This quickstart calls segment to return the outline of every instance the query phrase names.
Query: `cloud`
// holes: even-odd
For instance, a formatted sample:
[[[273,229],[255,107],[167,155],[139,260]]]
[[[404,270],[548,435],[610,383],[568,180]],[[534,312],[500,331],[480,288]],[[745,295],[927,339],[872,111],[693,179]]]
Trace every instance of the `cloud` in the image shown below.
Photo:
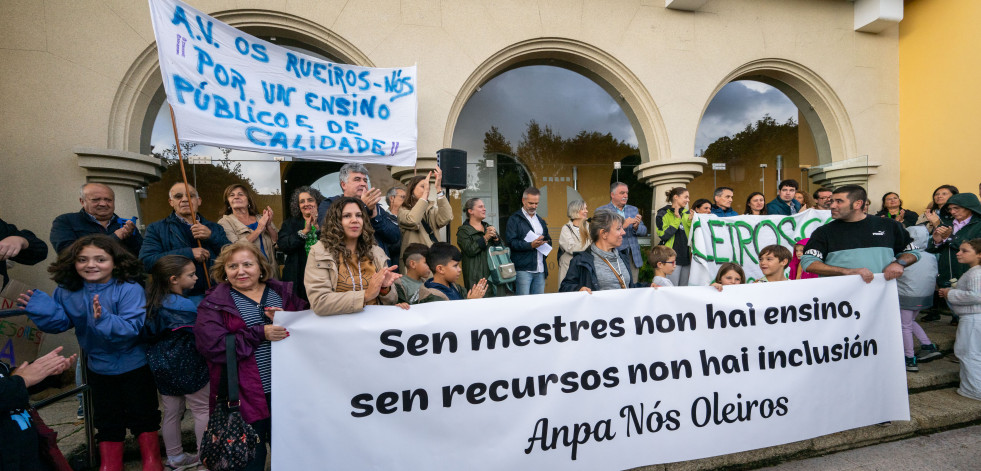
[[[704,113],[697,132],[695,149],[696,155],[720,137],[733,135],[768,114],[778,122],[784,122],[792,117],[796,122],[798,113],[796,106],[779,90],[763,83],[751,81],[739,81],[730,83],[723,87],[712,100]]]

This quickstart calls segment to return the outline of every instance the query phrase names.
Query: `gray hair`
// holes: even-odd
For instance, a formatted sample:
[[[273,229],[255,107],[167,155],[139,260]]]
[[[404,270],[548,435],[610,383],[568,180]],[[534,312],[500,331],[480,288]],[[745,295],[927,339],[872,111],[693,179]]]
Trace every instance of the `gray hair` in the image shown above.
[[[574,220],[578,217],[578,213],[586,206],[586,201],[579,199],[569,202],[567,210],[567,215],[570,220]]]
[[[613,193],[619,186],[623,186],[627,187],[628,185],[627,184],[623,182],[618,181],[613,183],[612,183],[610,187],[610,193]]]
[[[344,165],[340,168],[339,175],[339,181],[346,184],[351,173],[359,173],[367,176],[368,172],[367,168],[363,165],[359,163],[349,163]]]
[[[730,191],[734,193],[734,192],[733,188],[723,186],[715,189],[714,196],[717,197],[721,196],[722,193],[726,190]]]
[[[522,194],[522,198],[525,198],[529,196],[536,196],[541,194],[540,190],[537,188],[532,186],[525,189]]]
[[[392,202],[392,199],[396,196],[398,191],[402,191],[407,192],[406,189],[400,186],[396,185],[389,189],[386,194],[385,198],[388,205],[391,206]]]
[[[599,239],[601,231],[613,231],[617,224],[622,226],[624,221],[624,217],[613,211],[606,209],[602,209],[596,211],[592,217],[588,219],[589,225],[589,233],[591,241],[594,243]]]
[[[88,182],[81,185],[79,189],[79,195],[80,199],[85,199],[85,189],[90,186],[96,185],[101,186],[109,190],[114,199],[114,190],[106,184],[95,182]]]

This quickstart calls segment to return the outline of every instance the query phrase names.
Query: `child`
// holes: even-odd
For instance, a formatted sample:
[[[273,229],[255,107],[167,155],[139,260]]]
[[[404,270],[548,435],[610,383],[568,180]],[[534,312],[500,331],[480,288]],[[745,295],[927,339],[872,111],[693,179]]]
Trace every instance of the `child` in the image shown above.
[[[917,263],[906,267],[903,273],[897,280],[906,368],[908,372],[915,372],[919,371],[918,363],[925,363],[942,356],[938,348],[934,345],[920,326],[915,320],[919,312],[933,305],[933,296],[938,270],[938,261],[936,255],[925,253],[919,253],[919,259]],[[925,226],[912,226],[907,229],[916,247],[926,247],[929,235]],[[914,334],[921,344],[921,351],[913,356],[914,347],[913,340]]]
[[[408,244],[403,254],[403,267],[405,267],[405,275],[394,282],[398,297],[398,303],[403,303],[414,304],[418,302],[420,289],[425,281],[432,276],[431,270],[427,264],[427,258],[429,249],[426,245],[419,243]]]
[[[790,262],[791,256],[790,250],[782,246],[774,244],[764,247],[759,254],[759,266],[764,276],[754,282],[772,282],[787,281],[788,279],[785,274],[785,270]]]
[[[650,287],[656,287],[675,286],[667,277],[673,273],[676,267],[677,253],[673,248],[662,245],[658,245],[651,248],[648,258],[650,264],[654,270],[654,277]]]
[[[971,267],[963,274],[953,288],[940,288],[940,295],[946,299],[954,313],[962,316],[958,326],[954,350],[961,363],[960,376],[960,386],[957,391],[960,395],[981,401],[981,239],[972,239],[961,244],[956,255],[957,261]]]
[[[795,243],[794,248],[794,253],[789,265],[790,269],[790,280],[817,278],[818,275],[804,271],[800,266],[801,258],[804,254],[804,250],[810,238],[804,238]]]
[[[167,255],[157,260],[151,271],[151,280],[147,290],[147,318],[142,334],[147,343],[147,359],[161,397],[164,411],[162,433],[168,459],[168,468],[177,470],[195,466],[199,461],[198,456],[184,453],[181,438],[181,420],[185,411],[185,400],[189,405],[194,418],[195,432],[199,448],[209,417],[209,377],[207,364],[196,348],[194,335],[192,329],[197,317],[197,311],[194,303],[182,294],[194,287],[197,280],[196,269],[193,260],[179,255]]]
[[[428,266],[432,272],[432,278],[426,281],[419,292],[419,303],[464,299],[463,288],[456,284],[461,275],[460,262],[462,258],[462,254],[456,247],[444,242],[437,242],[430,247],[427,257]],[[483,297],[487,288],[486,278],[481,278],[466,295],[466,299],[478,299]]]
[[[39,290],[30,290],[20,295],[18,301],[40,330],[49,333],[60,333],[74,327],[77,339],[87,360],[87,378],[94,404],[94,421],[102,464],[105,469],[122,469],[123,442],[127,427],[136,437],[141,449],[143,470],[162,470],[158,441],[160,415],[153,375],[147,364],[145,346],[138,339],[145,320],[146,293],[137,282],[142,278],[140,262],[117,241],[105,235],[96,234],[83,237],[61,252],[57,260],[48,269],[58,286],[52,297]]]
[[[723,287],[727,285],[735,285],[744,283],[745,277],[745,273],[740,265],[730,262],[726,262],[721,265],[717,273],[715,280],[711,285],[721,292]]]

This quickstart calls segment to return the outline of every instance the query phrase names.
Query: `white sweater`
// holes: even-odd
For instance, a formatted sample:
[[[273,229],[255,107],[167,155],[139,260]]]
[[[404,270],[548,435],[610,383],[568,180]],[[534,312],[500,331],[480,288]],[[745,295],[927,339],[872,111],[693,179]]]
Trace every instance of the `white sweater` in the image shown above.
[[[951,289],[947,294],[947,301],[954,313],[960,315],[981,314],[981,264],[966,271],[958,281],[955,289]]]

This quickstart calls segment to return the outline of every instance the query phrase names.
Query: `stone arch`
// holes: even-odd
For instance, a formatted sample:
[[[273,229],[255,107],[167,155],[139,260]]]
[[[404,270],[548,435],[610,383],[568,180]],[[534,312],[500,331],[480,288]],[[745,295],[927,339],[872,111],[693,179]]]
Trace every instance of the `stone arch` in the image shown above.
[[[126,72],[117,91],[110,112],[107,148],[143,154],[151,154],[149,141],[155,115],[152,111],[165,102],[165,97],[155,41],[141,53]],[[370,58],[351,43],[332,31],[310,20],[286,12],[252,9],[213,12],[212,17],[256,36],[272,36],[299,41],[347,63],[371,67],[375,66]]]
[[[475,69],[461,87],[449,111],[443,142],[444,147],[451,147],[457,121],[468,100],[484,84],[508,70],[529,65],[548,65],[566,68],[589,78],[606,90],[618,102],[631,123],[638,140],[638,147],[643,162],[670,158],[670,153],[666,130],[658,110],[651,96],[639,78],[625,65],[609,53],[586,43],[570,39],[553,37],[531,39],[511,45],[493,54]]]
[[[794,104],[810,125],[820,165],[843,161],[856,156],[856,145],[854,131],[844,106],[830,85],[815,72],[800,64],[784,59],[769,58],[752,61],[739,67],[722,79],[709,96],[701,112],[699,121],[713,98],[728,83],[738,80],[751,80],[765,83],[776,88],[787,96]]]

